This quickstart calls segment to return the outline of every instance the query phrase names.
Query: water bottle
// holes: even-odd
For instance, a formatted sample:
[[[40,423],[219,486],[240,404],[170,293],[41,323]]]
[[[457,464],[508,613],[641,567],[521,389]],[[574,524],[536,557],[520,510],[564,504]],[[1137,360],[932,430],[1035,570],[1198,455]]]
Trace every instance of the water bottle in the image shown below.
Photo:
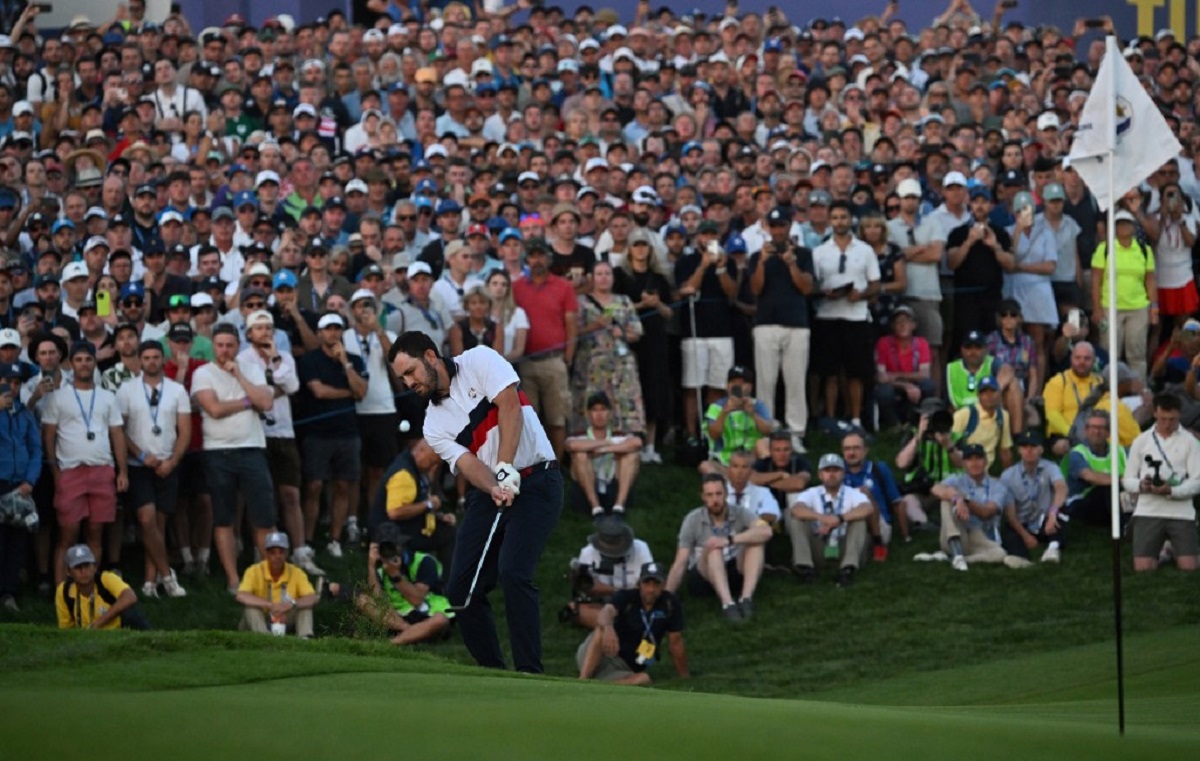
[[[271,635],[281,637],[286,635],[286,614],[272,614],[271,628]],[[281,602],[293,602],[287,592],[287,586],[285,581],[281,588]]]
[[[838,528],[834,527],[828,534],[825,550],[825,558],[828,560],[837,560],[840,556],[839,547]]]

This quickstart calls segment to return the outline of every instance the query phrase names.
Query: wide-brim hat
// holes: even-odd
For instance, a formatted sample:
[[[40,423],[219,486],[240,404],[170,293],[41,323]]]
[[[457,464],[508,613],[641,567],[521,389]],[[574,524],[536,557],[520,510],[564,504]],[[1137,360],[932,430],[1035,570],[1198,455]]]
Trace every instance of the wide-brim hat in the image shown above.
[[[634,535],[633,529],[618,516],[608,516],[597,523],[597,531],[588,537],[589,544],[604,557],[611,558],[622,558],[627,554],[633,545]]]

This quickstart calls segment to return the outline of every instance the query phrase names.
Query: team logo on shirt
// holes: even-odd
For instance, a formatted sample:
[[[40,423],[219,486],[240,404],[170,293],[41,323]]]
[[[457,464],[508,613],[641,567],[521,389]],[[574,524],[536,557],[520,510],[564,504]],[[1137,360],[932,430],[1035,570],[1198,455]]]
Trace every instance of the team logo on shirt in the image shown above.
[[[469,388],[468,392],[468,396],[473,399],[477,397],[477,393],[475,389],[473,388]]]

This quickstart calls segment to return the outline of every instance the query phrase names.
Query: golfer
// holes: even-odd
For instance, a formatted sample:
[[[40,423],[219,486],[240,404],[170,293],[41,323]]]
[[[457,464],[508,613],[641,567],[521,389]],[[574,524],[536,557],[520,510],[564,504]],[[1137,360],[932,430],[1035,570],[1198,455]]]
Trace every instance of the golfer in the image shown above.
[[[413,330],[400,335],[389,352],[389,365],[406,387],[427,402],[423,436],[454,473],[462,473],[468,483],[465,512],[458,531],[446,593],[453,607],[466,606],[456,614],[464,642],[477,663],[485,667],[506,668],[488,598],[498,579],[503,589],[515,669],[529,673],[543,673],[538,591],[534,585],[535,567],[560,513],[563,497],[563,480],[549,440],[526,396],[518,388],[517,372],[500,354],[487,347],[476,347],[453,359],[443,359],[427,334]]]

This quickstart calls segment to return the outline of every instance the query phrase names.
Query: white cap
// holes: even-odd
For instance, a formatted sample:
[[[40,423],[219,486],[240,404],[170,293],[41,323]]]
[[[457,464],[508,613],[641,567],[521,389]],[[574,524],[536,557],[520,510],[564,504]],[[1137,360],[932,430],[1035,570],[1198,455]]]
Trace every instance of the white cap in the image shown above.
[[[281,185],[281,181],[277,172],[268,169],[259,171],[255,180],[255,187],[256,189],[266,182],[273,182],[277,185]]]
[[[410,279],[417,275],[422,274],[428,275],[432,278],[432,271],[428,263],[421,261],[415,261],[407,265],[406,276]]]
[[[317,114],[315,109],[310,103],[300,103],[293,109],[293,119],[297,118],[301,115],[308,115],[315,118]]]
[[[491,62],[485,58],[475,59],[471,66],[471,76],[473,77],[481,73],[494,74],[494,68]]]
[[[435,143],[424,150],[424,158],[427,160],[435,156],[439,156],[444,158],[448,158],[448,153],[444,145],[439,143]]]
[[[922,193],[921,186],[918,180],[911,178],[907,178],[899,183],[897,187],[897,194],[900,198],[911,197],[921,197]]]
[[[74,279],[88,277],[88,269],[86,264],[81,261],[75,261],[68,264],[63,268],[61,278],[64,283]]]
[[[335,313],[330,313],[321,317],[318,322],[318,329],[323,329],[332,326],[340,327],[344,329],[345,323],[341,316]]]
[[[353,304],[358,301],[365,299],[373,301],[375,300],[375,294],[371,291],[365,288],[360,288],[353,292],[352,296],[349,303]]]
[[[718,52],[708,57],[708,61],[710,64],[723,63],[727,65],[731,63],[729,59],[723,51],[718,51]]]
[[[1036,125],[1038,130],[1051,129],[1059,130],[1060,124],[1058,116],[1053,112],[1048,111],[1043,113],[1038,117]]]
[[[1125,221],[1133,223],[1137,221],[1136,220],[1133,214],[1127,210],[1122,209],[1122,210],[1116,212],[1114,218],[1114,222],[1118,222]]]
[[[598,49],[600,46],[598,42],[595,39],[589,38],[582,41],[579,46],[579,50],[581,51],[589,49]]]
[[[372,28],[363,33],[363,37],[362,38],[364,42],[373,40],[380,41],[385,41],[385,35],[382,29]]]
[[[83,249],[83,253],[86,254],[100,246],[108,247],[109,245],[105,237],[101,236],[91,236],[86,242]],[[67,279],[64,275],[64,280]],[[86,273],[86,266],[85,268],[85,275]]]
[[[525,171],[520,174],[518,178],[518,185],[527,181],[541,182],[541,177],[536,172],[530,171]]]
[[[719,25],[719,30],[723,30],[730,27],[737,27],[740,23],[735,17],[727,16],[722,19]]]
[[[863,31],[857,27],[851,27],[844,32],[843,41],[855,40],[862,41],[865,39],[865,35]]]
[[[609,165],[606,159],[602,157],[595,157],[588,160],[585,165],[585,174],[588,173],[597,168],[605,169],[605,170],[609,169]]]
[[[955,171],[951,171],[945,175],[942,185],[944,189],[953,185],[959,185],[965,187],[968,185],[966,177],[961,172]]]
[[[263,276],[271,276],[272,274],[271,270],[265,263],[259,262],[255,262],[246,273],[244,277]]]
[[[12,328],[6,328],[0,331],[0,348],[12,346],[21,347],[21,338],[19,332]]]
[[[630,48],[626,47],[621,47],[616,50],[613,55],[613,62],[623,59],[636,62],[636,56]]]
[[[606,39],[610,39],[615,36],[619,35],[623,37],[628,37],[628,30],[623,25],[617,24],[609,27],[608,28],[605,33]]]
[[[355,192],[366,194],[368,190],[367,184],[362,179],[354,178],[345,186],[345,196]]]
[[[172,221],[182,224],[184,223],[184,218],[178,211],[172,210],[168,210],[162,214],[159,220],[159,224],[162,225]]]
[[[269,311],[260,309],[249,314],[246,318],[245,323],[247,328],[260,324],[274,325],[274,321],[273,317]]]
[[[24,114],[34,115],[34,110],[32,104],[27,100],[19,100],[12,106],[12,113],[14,117]]]
[[[470,86],[469,78],[466,72],[461,69],[455,69],[445,74],[443,78],[443,87],[448,88],[454,85],[460,86],[466,88]]]
[[[199,309],[204,307],[215,306],[213,299],[208,293],[200,292],[193,294],[190,298],[190,304],[193,309]]]

